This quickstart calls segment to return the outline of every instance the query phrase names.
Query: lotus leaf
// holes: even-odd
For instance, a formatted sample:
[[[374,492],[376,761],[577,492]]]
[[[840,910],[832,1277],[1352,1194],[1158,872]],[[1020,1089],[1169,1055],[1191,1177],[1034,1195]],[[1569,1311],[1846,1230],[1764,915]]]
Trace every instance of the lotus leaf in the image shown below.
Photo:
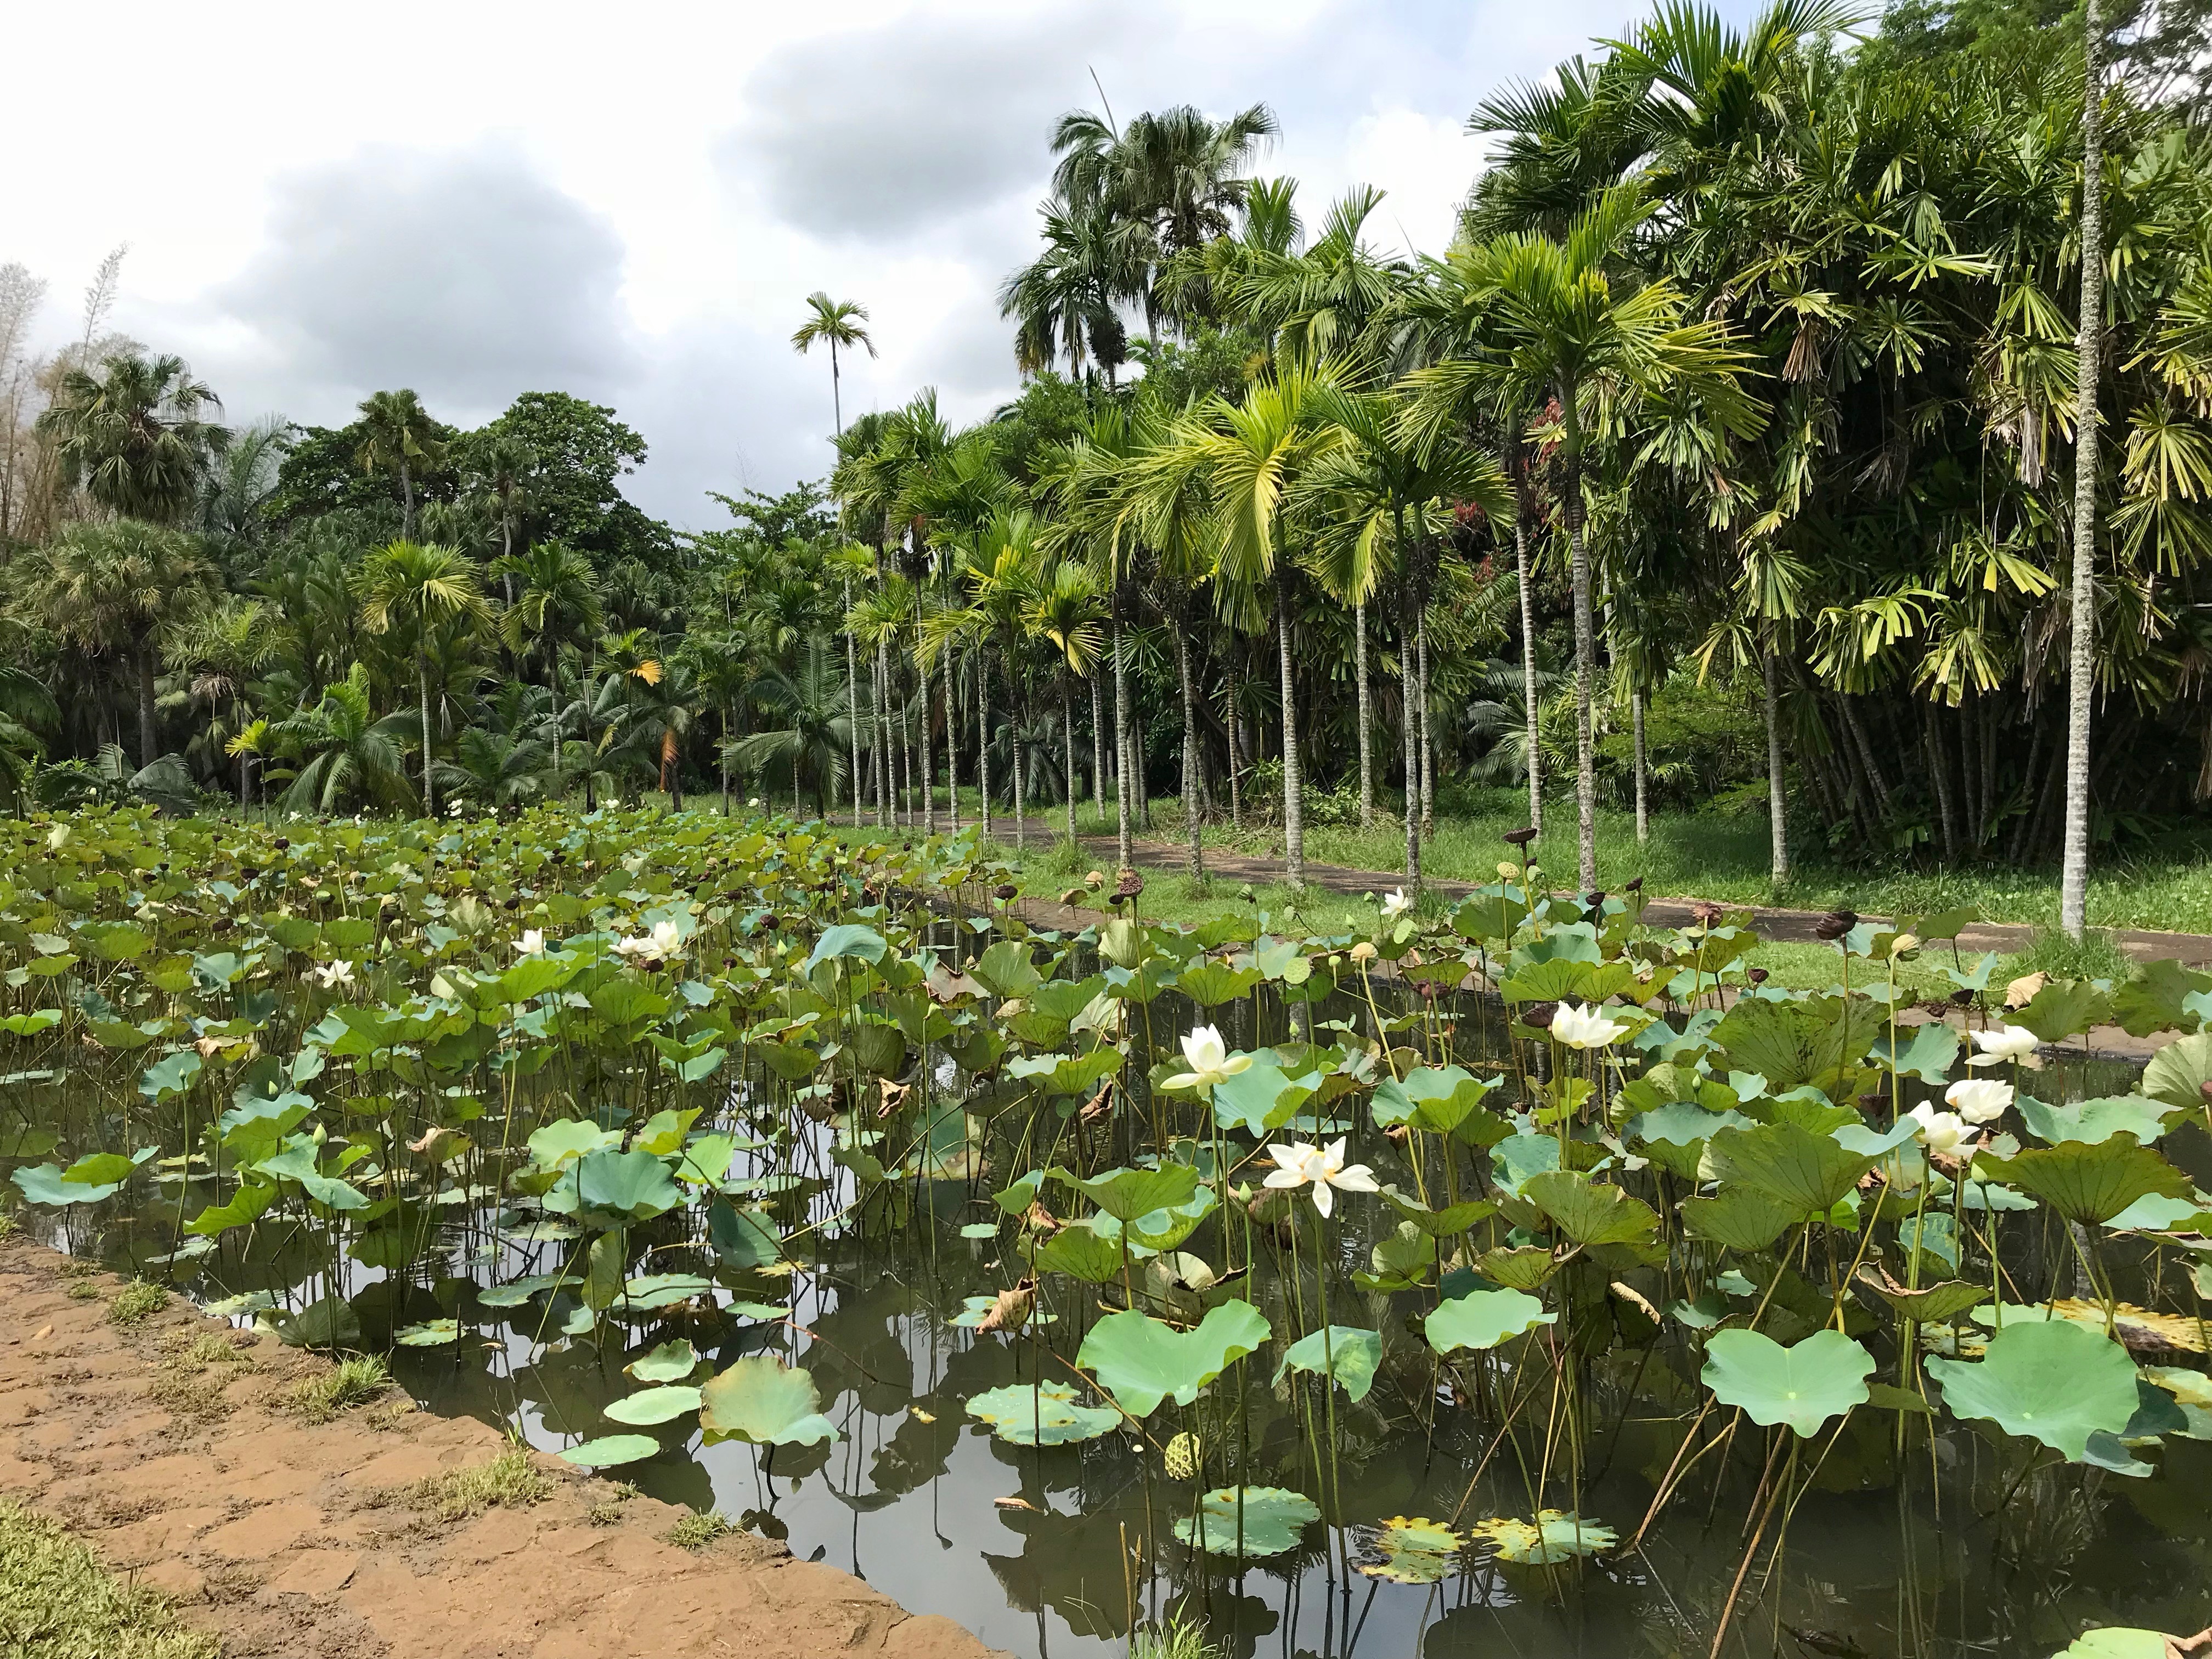
[[[824,962],[849,958],[873,964],[881,961],[889,946],[880,933],[862,924],[846,923],[824,929],[805,963],[803,971],[811,975],[815,968]]]
[[[460,1334],[458,1320],[448,1318],[408,1325],[395,1330],[392,1334],[393,1342],[400,1346],[416,1347],[442,1346],[458,1342]]]
[[[1462,1348],[1487,1350],[1508,1339],[1556,1322],[1557,1315],[1544,1310],[1541,1301],[1515,1289],[1476,1291],[1444,1302],[1425,1317],[1425,1330],[1430,1344],[1437,1352],[1447,1354]]]
[[[1031,1263],[1039,1273],[1063,1273],[1085,1283],[1103,1284],[1119,1274],[1123,1259],[1117,1243],[1103,1237],[1090,1225],[1079,1222],[1060,1230],[1037,1249]]]
[[[1522,1565],[1553,1565],[1579,1557],[1593,1556],[1615,1547],[1620,1540],[1614,1530],[1568,1512],[1549,1509],[1539,1511],[1533,1523],[1505,1516],[1480,1521],[1469,1528],[1470,1538],[1491,1542],[1501,1560]]]
[[[1278,1487],[1220,1488],[1203,1494],[1196,1516],[1184,1516],[1174,1522],[1175,1535],[1182,1541],[1212,1554],[1252,1558],[1278,1555],[1295,1547],[1304,1528],[1320,1518],[1319,1507],[1302,1494]]]
[[[1255,1351],[1271,1334],[1267,1320],[1247,1301],[1233,1300],[1209,1310],[1195,1329],[1182,1331],[1138,1310],[1127,1310],[1105,1316],[1094,1324],[1081,1346],[1076,1363],[1097,1379],[1133,1417],[1148,1417],[1165,1397],[1186,1407],[1233,1361]]]
[[[2009,1015],[2010,1023],[2027,1028],[2046,1044],[2056,1043],[2087,1030],[2112,1016],[2112,1000],[2089,981],[2051,981],[2044,985],[2027,1004]]]
[[[1503,1119],[1480,1109],[1486,1097],[1500,1085],[1500,1079],[1480,1079],[1456,1065],[1442,1067],[1417,1067],[1401,1080],[1386,1079],[1376,1088],[1370,1106],[1375,1123],[1385,1127],[1402,1123],[1437,1134],[1455,1135],[1470,1144],[1486,1146],[1504,1138],[1510,1128]]]
[[[1656,1235],[1659,1218],[1649,1206],[1613,1185],[1594,1182],[1581,1174],[1561,1170],[1538,1173],[1522,1182],[1521,1195],[1541,1210],[1559,1233],[1583,1246],[1649,1244]]]
[[[1465,1540],[1449,1527],[1425,1518],[1396,1516],[1385,1520],[1369,1541],[1370,1558],[1354,1563],[1358,1571],[1365,1576],[1408,1584],[1436,1583],[1455,1570],[1455,1557]]]
[[[689,1339],[678,1339],[660,1344],[623,1368],[627,1373],[640,1381],[650,1383],[678,1382],[690,1376],[699,1364],[699,1357]]]
[[[1154,1212],[1188,1203],[1197,1192],[1200,1172],[1193,1165],[1169,1162],[1155,1169],[1117,1169],[1088,1178],[1056,1166],[1048,1172],[1091,1198],[1106,1214],[1125,1224],[1142,1218]]]
[[[2021,1095],[2016,1103],[2027,1129],[2039,1139],[2049,1143],[2100,1143],[2118,1133],[2130,1133],[2139,1145],[2150,1146],[2165,1133],[2166,1115],[2171,1109],[2139,1096],[2087,1099],[2055,1107]]]
[[[1395,1187],[1385,1187],[1381,1193],[1384,1200],[1402,1218],[1431,1238],[1443,1238],[1462,1233],[1479,1221],[1495,1212],[1496,1206],[1486,1200],[1470,1200],[1451,1205],[1442,1210],[1433,1210],[1419,1200],[1400,1193]]]
[[[1866,1377],[1875,1370],[1875,1359],[1860,1344],[1837,1330],[1820,1330],[1787,1347],[1755,1331],[1732,1329],[1717,1332],[1709,1341],[1702,1379],[1723,1405],[1741,1408],[1752,1421],[1765,1427],[1786,1423],[1801,1438],[1815,1435],[1827,1421],[1868,1401]]]
[[[757,1444],[811,1444],[839,1438],[839,1431],[821,1412],[818,1395],[810,1373],[768,1355],[741,1357],[700,1388],[699,1416],[707,1443],[738,1439]]]
[[[279,1338],[288,1346],[329,1350],[357,1347],[362,1340],[362,1328],[354,1309],[342,1297],[325,1297],[278,1322]]]
[[[1736,1250],[1756,1251],[1764,1250],[1803,1216],[1795,1206],[1747,1188],[1725,1188],[1713,1198],[1693,1197],[1684,1200],[1680,1207],[1686,1230],[1692,1235]]]
[[[1238,1128],[1261,1138],[1289,1122],[1319,1089],[1322,1079],[1317,1072],[1292,1077],[1280,1066],[1257,1058],[1252,1066],[1212,1086],[1212,1103],[1216,1124],[1224,1130]]]
[[[613,1401],[604,1407],[604,1414],[611,1420],[632,1425],[657,1425],[699,1409],[702,1393],[699,1388],[678,1383],[646,1389]]]
[[[1360,1328],[1332,1325],[1325,1330],[1315,1330],[1287,1348],[1273,1381],[1278,1385],[1293,1370],[1327,1376],[1341,1387],[1354,1403],[1367,1397],[1381,1360],[1381,1341],[1377,1333]]]
[[[973,1396],[967,1404],[967,1413],[989,1425],[996,1437],[1018,1446],[1051,1446],[1091,1440],[1113,1431],[1123,1419],[1119,1413],[1110,1408],[1080,1406],[1075,1389],[1069,1383],[1049,1382],[1033,1386],[1007,1385]]]
[[[650,1437],[635,1434],[618,1434],[588,1440],[578,1445],[562,1449],[557,1455],[579,1468],[592,1468],[615,1467],[637,1462],[659,1453],[660,1444]]]
[[[1796,1123],[1765,1123],[1749,1129],[1724,1129],[1712,1137],[1711,1151],[1722,1170],[1723,1194],[1731,1187],[1752,1192],[1788,1210],[1793,1220],[1827,1213],[1849,1193],[1878,1158],[1850,1152],[1826,1133],[1815,1133]]]
[[[2212,1031],[2180,1038],[2157,1051],[2147,1063],[2142,1079],[2142,1093],[2170,1107],[2201,1110],[2204,1106],[2203,1085],[2212,1079]]]
[[[1859,1278],[1899,1316],[1921,1323],[1949,1322],[1988,1299],[1990,1293],[1988,1285],[1952,1280],[1910,1290],[1863,1272]]]
[[[2117,1434],[2126,1427],[2138,1406],[2135,1365],[2122,1346],[2100,1334],[2063,1319],[2006,1324],[1989,1340],[1984,1358],[1975,1364],[1933,1357],[1925,1362],[1928,1373],[1942,1389],[1945,1403],[1956,1417],[1991,1419],[2008,1433],[2037,1440],[2075,1462],[2083,1462],[2089,1436],[2100,1432]]]
[[[1781,1091],[1807,1084],[1825,1087],[1837,1080],[1867,1052],[1882,1023],[1881,1010],[1864,998],[1825,996],[1792,1002],[1747,998],[1737,1002],[1711,1031],[1712,1041],[1727,1054],[1731,1067],[1763,1074],[1771,1090]]]
[[[2116,1131],[2098,1142],[2065,1141],[2050,1147],[2029,1149],[2008,1159],[1984,1151],[1973,1162],[1977,1176],[2012,1185],[2046,1202],[2068,1221],[2103,1223],[2147,1195],[2180,1197],[2190,1189],[2187,1178],[2155,1152],[2138,1146],[2132,1134]]]
[[[1560,1257],[1540,1247],[1524,1246],[1492,1249],[1477,1257],[1473,1266],[1476,1275],[1515,1291],[1532,1291],[1549,1280],[1563,1264]]]

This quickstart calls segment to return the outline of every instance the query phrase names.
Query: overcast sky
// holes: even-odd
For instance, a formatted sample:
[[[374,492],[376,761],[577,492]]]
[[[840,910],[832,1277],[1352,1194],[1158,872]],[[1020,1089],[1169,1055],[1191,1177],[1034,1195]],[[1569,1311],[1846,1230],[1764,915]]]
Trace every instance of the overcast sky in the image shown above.
[[[337,425],[374,389],[412,386],[443,420],[477,425],[526,390],[564,390],[615,405],[653,449],[629,491],[647,509],[690,529],[725,521],[706,489],[779,489],[828,470],[829,364],[787,346],[812,289],[866,304],[881,357],[848,365],[847,416],[935,386],[953,416],[975,419],[1016,389],[1010,335],[994,300],[1001,276],[1031,252],[1053,118],[1105,93],[1116,117],[1185,100],[1216,114],[1264,100],[1285,130],[1259,171],[1296,175],[1310,225],[1344,188],[1366,181],[1389,192],[1371,226],[1377,241],[1435,250],[1481,158],[1462,123],[1489,88],[1543,70],[1635,15],[1629,0],[1082,0],[1036,3],[645,0],[623,7],[390,0],[368,10],[296,4],[32,7],[11,22],[10,116],[43,162],[12,167],[0,250],[52,284],[41,327],[49,343],[72,337],[83,288],[110,247],[130,244],[113,326],[187,358],[239,422],[265,414]]]

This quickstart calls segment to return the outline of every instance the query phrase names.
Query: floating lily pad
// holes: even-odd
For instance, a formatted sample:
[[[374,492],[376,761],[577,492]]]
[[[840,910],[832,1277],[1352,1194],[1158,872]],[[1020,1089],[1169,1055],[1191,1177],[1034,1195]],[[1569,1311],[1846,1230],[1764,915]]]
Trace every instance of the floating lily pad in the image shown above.
[[[1114,1409],[1080,1405],[1074,1388],[1068,1383],[1047,1382],[1032,1388],[1015,1383],[976,1395],[967,1402],[968,1414],[989,1425],[996,1437],[1018,1446],[1057,1445],[1091,1440],[1113,1431],[1123,1419]]]
[[[650,1437],[635,1434],[618,1434],[589,1440],[556,1454],[568,1462],[580,1468],[599,1468],[623,1465],[653,1456],[661,1449],[659,1443]]]
[[[1956,1417],[1993,1420],[2008,1433],[2038,1440],[2075,1462],[2083,1462],[2088,1438],[2098,1432],[2118,1434],[2126,1427],[2138,1406],[2135,1366],[2122,1345],[2082,1326],[2057,1319],[2039,1322],[2008,1322],[1989,1341],[1984,1358],[1975,1364],[1933,1357],[1925,1362],[1928,1373],[1942,1388],[1944,1402]]]
[[[961,1237],[979,1240],[994,1238],[998,1235],[999,1228],[996,1224],[983,1222],[963,1224],[959,1231]]]
[[[397,1345],[412,1347],[428,1347],[444,1346],[458,1342],[460,1334],[458,1320],[448,1318],[408,1325],[394,1331],[392,1340]]]
[[[1296,1492],[1270,1487],[1220,1488],[1204,1494],[1196,1516],[1185,1516],[1174,1522],[1174,1534],[1182,1541],[1213,1554],[1255,1558],[1279,1554],[1296,1547],[1304,1528],[1320,1518],[1320,1510],[1312,1500]]]
[[[1369,1541],[1366,1558],[1354,1563],[1357,1571],[1366,1576],[1391,1582],[1412,1584],[1435,1583],[1451,1575],[1456,1566],[1455,1556],[1466,1540],[1448,1526],[1426,1519],[1398,1516],[1385,1520]]]
[[[757,1444],[811,1444],[840,1437],[838,1429],[821,1413],[819,1397],[811,1376],[804,1370],[789,1366],[769,1356],[757,1355],[740,1358],[701,1387],[700,1418],[708,1443],[735,1438]]]
[[[1737,1329],[1720,1331],[1710,1340],[1702,1378],[1721,1404],[1741,1408],[1753,1422],[1766,1427],[1786,1423],[1799,1437],[1811,1437],[1832,1419],[1869,1399],[1866,1378],[1875,1369],[1875,1358],[1857,1342],[1837,1330],[1823,1329],[1788,1347],[1758,1332]]]
[[[605,1407],[603,1414],[611,1420],[637,1426],[658,1425],[698,1409],[702,1391],[696,1386],[669,1384],[647,1389],[613,1401]]]
[[[678,1382],[690,1376],[696,1368],[700,1358],[689,1339],[679,1339],[660,1344],[623,1368],[627,1373],[640,1381],[650,1383]]]
[[[1517,1565],[1551,1565],[1579,1557],[1593,1556],[1613,1548],[1620,1542],[1615,1530],[1568,1512],[1547,1509],[1539,1512],[1533,1523],[1510,1517],[1493,1518],[1475,1523],[1469,1530],[1470,1538],[1491,1542],[1500,1559]]]
[[[1539,1299],[1517,1290],[1477,1291],[1444,1303],[1426,1316],[1424,1328],[1431,1346],[1439,1353],[1449,1353],[1462,1348],[1487,1350],[1510,1338],[1556,1322],[1557,1315],[1546,1310]]]

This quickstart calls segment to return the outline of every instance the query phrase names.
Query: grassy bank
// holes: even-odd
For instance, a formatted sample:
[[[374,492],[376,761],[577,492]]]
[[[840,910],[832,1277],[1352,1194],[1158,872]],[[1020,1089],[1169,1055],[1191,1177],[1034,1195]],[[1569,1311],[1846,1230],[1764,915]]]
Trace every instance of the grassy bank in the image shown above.
[[[0,1499],[0,1653],[43,1656],[43,1659],[215,1659],[219,1647],[214,1637],[191,1631],[179,1624],[165,1599],[152,1591],[131,1586],[106,1570],[89,1549],[71,1537],[58,1523]]]

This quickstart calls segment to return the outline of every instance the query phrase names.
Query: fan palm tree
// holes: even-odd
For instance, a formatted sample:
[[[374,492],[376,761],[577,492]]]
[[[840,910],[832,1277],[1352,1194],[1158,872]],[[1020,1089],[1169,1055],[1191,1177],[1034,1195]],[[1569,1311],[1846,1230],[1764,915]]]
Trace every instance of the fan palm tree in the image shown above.
[[[376,550],[365,563],[362,574],[362,622],[371,635],[397,634],[412,640],[417,671],[422,731],[422,796],[424,816],[436,816],[430,664],[432,631],[453,621],[477,627],[489,623],[490,610],[478,586],[475,568],[453,548],[401,539]]]
[[[1634,287],[1614,274],[1630,237],[1652,210],[1637,186],[1611,189],[1576,219],[1563,242],[1533,233],[1510,233],[1448,256],[1447,264],[1466,264],[1462,286],[1486,299],[1492,335],[1486,349],[1413,372],[1408,432],[1417,437],[1442,434],[1473,404],[1486,403],[1495,415],[1517,423],[1547,396],[1557,411],[1547,424],[1561,474],[1560,497],[1567,535],[1574,602],[1578,708],[1577,794],[1579,878],[1585,890],[1595,887],[1595,787],[1591,711],[1596,668],[1591,572],[1585,538],[1583,472],[1591,433],[1603,418],[1628,419],[1638,400],[1668,398],[1701,404],[1713,426],[1733,435],[1750,435],[1763,423],[1763,412],[1739,385],[1743,359],[1723,322],[1687,319],[1682,294],[1666,280]]]
[[[352,802],[392,808],[405,802],[410,793],[403,763],[408,715],[399,710],[379,719],[373,714],[366,666],[356,664],[345,678],[325,687],[319,702],[275,725],[275,738],[294,765],[283,803],[290,810],[329,814]]]
[[[818,812],[827,812],[827,799],[845,764],[848,718],[839,708],[842,691],[826,643],[818,638],[807,643],[793,672],[774,666],[764,671],[754,692],[755,704],[778,724],[744,737],[728,746],[731,763],[756,773],[779,762],[791,766],[794,811],[804,783],[811,781]]]
[[[196,537],[143,519],[124,518],[71,525],[52,541],[21,555],[15,576],[21,613],[82,650],[124,656],[136,670],[141,764],[150,767],[157,752],[155,684],[161,669],[163,640],[169,630],[203,604],[216,586],[216,574]]]
[[[52,443],[64,483],[83,489],[92,500],[112,513],[166,525],[178,523],[191,510],[208,466],[227,448],[230,433],[205,415],[221,403],[206,383],[194,380],[185,361],[173,356],[146,356],[131,351],[106,357],[98,376],[80,367],[64,372],[52,404],[38,417],[35,428]]]
[[[841,348],[863,347],[872,358],[878,355],[867,328],[868,313],[865,307],[848,301],[832,301],[825,291],[817,290],[806,298],[811,314],[807,321],[794,331],[790,341],[794,349],[805,356],[816,343],[825,343],[830,349],[833,386],[833,416],[838,437],[843,434],[838,352]]]
[[[418,469],[436,465],[444,457],[442,430],[423,407],[417,394],[410,389],[375,392],[359,405],[363,438],[356,455],[358,463],[368,473],[391,473],[400,485],[403,506],[402,540],[412,543],[415,536],[416,503],[414,483]]]

